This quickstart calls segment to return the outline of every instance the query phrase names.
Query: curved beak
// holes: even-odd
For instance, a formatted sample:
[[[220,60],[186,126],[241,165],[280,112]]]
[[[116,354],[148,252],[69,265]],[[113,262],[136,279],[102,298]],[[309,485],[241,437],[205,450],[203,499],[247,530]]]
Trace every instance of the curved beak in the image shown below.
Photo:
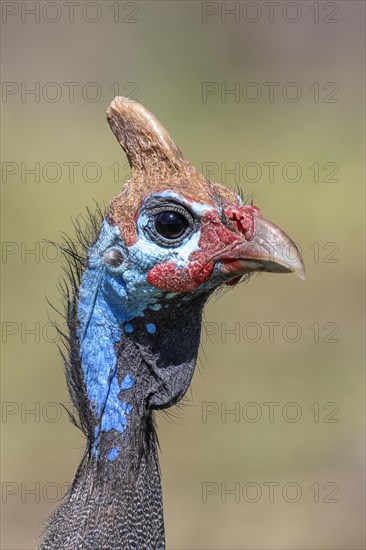
[[[276,225],[260,216],[254,215],[254,230],[252,238],[237,245],[232,250],[224,252],[217,257],[216,261],[221,262],[220,271],[226,274],[234,276],[240,276],[250,272],[261,271],[277,273],[288,273],[292,272],[299,276],[301,279],[305,279],[305,269],[300,250],[288,235]]]

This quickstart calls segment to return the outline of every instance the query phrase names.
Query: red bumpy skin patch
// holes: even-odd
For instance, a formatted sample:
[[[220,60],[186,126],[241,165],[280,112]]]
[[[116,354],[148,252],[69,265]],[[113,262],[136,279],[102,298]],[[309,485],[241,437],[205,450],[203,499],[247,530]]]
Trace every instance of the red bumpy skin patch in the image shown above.
[[[199,242],[199,249],[190,254],[188,266],[181,267],[174,261],[165,262],[156,266],[148,272],[147,281],[154,287],[171,292],[190,291],[196,289],[209,278],[212,273],[217,257],[226,251],[230,250],[240,244],[253,238],[255,227],[254,216],[261,216],[259,209],[254,206],[245,206],[229,205],[225,210],[225,216],[232,226],[231,230],[223,224],[217,212],[212,210],[203,215],[201,221],[201,234]]]

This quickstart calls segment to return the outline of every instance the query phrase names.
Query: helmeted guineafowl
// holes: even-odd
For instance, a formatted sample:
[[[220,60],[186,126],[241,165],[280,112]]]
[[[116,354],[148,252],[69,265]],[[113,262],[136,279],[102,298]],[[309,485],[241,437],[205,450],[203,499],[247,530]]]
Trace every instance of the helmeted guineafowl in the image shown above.
[[[195,367],[200,338],[202,309],[209,296],[221,285],[234,285],[253,271],[294,272],[303,278],[304,266],[296,246],[282,230],[263,218],[257,206],[246,205],[234,191],[205,179],[183,156],[166,131],[148,110],[138,103],[118,96],[108,109],[107,117],[114,134],[127,155],[132,171],[131,178],[111,201],[107,214],[98,224],[92,219],[92,241],[84,258],[74,243],[65,252],[70,262],[69,283],[67,288],[68,356],[65,361],[68,386],[79,416],[78,423],[87,437],[87,447],[68,496],[50,519],[40,550],[161,550],[165,548],[163,512],[157,442],[154,425],[154,410],[168,408],[182,399],[188,389]],[[81,235],[82,244],[87,248],[86,239]]]

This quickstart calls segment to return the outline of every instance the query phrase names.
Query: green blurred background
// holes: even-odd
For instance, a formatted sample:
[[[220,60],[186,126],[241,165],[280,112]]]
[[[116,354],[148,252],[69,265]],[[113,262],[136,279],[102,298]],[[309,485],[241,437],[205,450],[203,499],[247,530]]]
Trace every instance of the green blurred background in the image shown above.
[[[2,192],[2,350],[2,549],[35,549],[43,522],[56,505],[54,501],[72,477],[84,449],[84,439],[58,404],[69,402],[62,366],[48,317],[55,318],[44,296],[57,303],[57,283],[62,264],[43,239],[59,241],[62,231],[72,234],[72,220],[95,201],[107,203],[128,176],[126,160],[106,122],[105,110],[116,93],[135,97],[160,119],[189,160],[199,169],[211,162],[212,179],[235,187],[237,175],[225,173],[239,163],[240,185],[246,194],[252,194],[265,216],[281,225],[301,245],[308,274],[305,283],[293,276],[261,275],[210,302],[204,311],[209,335],[204,337],[192,386],[192,402],[172,418],[158,417],[168,549],[364,549],[363,471],[364,409],[363,351],[364,347],[363,287],[364,131],[364,2],[281,2],[273,7],[273,22],[266,2],[110,2],[76,2],[73,23],[63,2],[40,2],[39,23],[21,7],[34,8],[34,2],[3,2],[2,67],[3,71],[2,136],[3,181]],[[266,322],[278,323],[271,343]],[[273,101],[268,99],[268,82],[276,82]],[[25,172],[39,162],[40,178]],[[270,182],[268,163],[279,163]],[[77,163],[73,182],[66,163]],[[241,416],[225,415],[225,408],[239,410]],[[277,403],[271,423],[268,402]],[[267,482],[277,483],[271,500]],[[240,97],[223,93],[236,86]],[[208,81],[213,95],[202,96]],[[263,96],[255,102],[250,100],[259,89]],[[299,101],[290,101],[299,90],[303,93]],[[224,494],[236,486],[237,495]],[[74,81],[74,100],[68,95]],[[23,93],[35,87],[36,96]],[[213,493],[204,498],[208,486]]]

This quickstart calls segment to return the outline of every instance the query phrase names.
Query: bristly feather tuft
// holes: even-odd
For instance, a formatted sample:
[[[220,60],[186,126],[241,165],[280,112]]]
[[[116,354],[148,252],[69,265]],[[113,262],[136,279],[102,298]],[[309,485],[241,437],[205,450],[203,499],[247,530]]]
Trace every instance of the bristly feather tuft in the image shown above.
[[[87,437],[89,444],[93,439],[93,432],[92,413],[88,402],[79,350],[79,339],[77,335],[78,322],[77,318],[78,296],[82,276],[87,265],[88,250],[97,240],[102,222],[106,215],[106,208],[100,208],[96,202],[94,210],[87,208],[85,215],[79,215],[73,222],[75,233],[75,241],[67,235],[62,233],[62,243],[52,243],[61,251],[65,263],[62,267],[64,273],[59,282],[59,288],[63,305],[63,311],[59,311],[53,304],[49,302],[54,311],[58,313],[66,323],[66,334],[57,321],[55,325],[62,344],[59,348],[64,363],[66,380],[73,406],[73,411],[67,410],[71,420]]]

